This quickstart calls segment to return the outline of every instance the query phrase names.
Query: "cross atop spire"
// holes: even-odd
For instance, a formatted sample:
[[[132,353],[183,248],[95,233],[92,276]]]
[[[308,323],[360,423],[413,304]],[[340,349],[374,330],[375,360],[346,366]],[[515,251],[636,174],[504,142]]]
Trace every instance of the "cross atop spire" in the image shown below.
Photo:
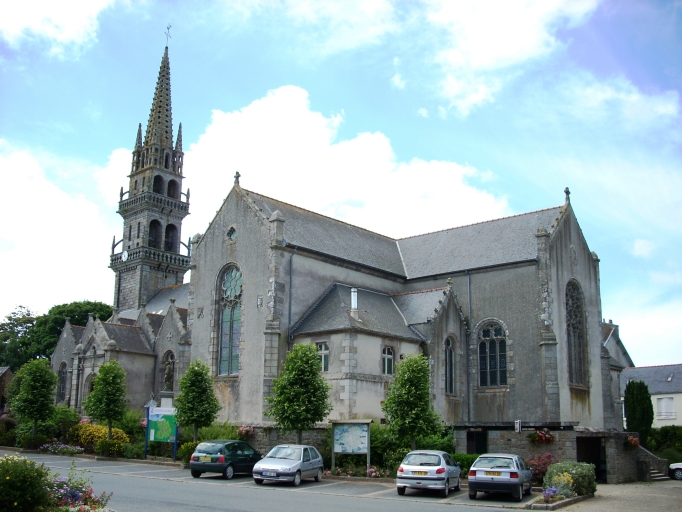
[[[565,193],[566,199],[566,203],[570,203],[570,191],[568,187],[566,187],[564,191]]]
[[[159,72],[154,97],[145,135],[144,145],[148,146],[156,143],[160,143],[162,149],[173,149],[172,128],[171,94],[170,77],[170,70],[168,54],[168,48],[166,45]]]

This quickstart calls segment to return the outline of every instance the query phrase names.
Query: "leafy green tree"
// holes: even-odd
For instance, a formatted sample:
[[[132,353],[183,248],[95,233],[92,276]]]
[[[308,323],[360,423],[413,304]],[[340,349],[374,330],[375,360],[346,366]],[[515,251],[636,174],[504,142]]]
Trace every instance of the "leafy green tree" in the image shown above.
[[[31,340],[29,335],[35,325],[36,317],[34,313],[24,306],[18,306],[15,311],[6,316],[5,320],[0,323],[0,366],[9,366],[12,371],[16,373],[21,366],[33,358],[30,356],[31,350],[30,346]]]
[[[316,422],[323,421],[332,409],[329,393],[330,387],[320,373],[322,369],[320,359],[314,344],[300,344],[294,346],[287,356],[280,377],[273,381],[273,395],[266,397],[269,407],[266,415],[275,419],[282,431],[296,431],[298,436],[298,443],[302,444],[302,431],[313,428]]]
[[[193,440],[197,441],[198,429],[212,424],[221,408],[220,404],[214,393],[212,380],[209,367],[200,361],[196,360],[191,362],[187,371],[179,380],[180,393],[175,400],[176,414],[176,419],[179,425],[185,427],[193,426]]]
[[[14,371],[30,360],[50,357],[53,353],[67,317],[73,325],[83,325],[87,323],[89,312],[104,319],[109,318],[112,313],[112,307],[100,302],[81,301],[53,306],[45,315],[37,316],[27,308],[20,306],[7,316],[4,322],[0,323],[0,366],[8,366]]]
[[[84,401],[83,406],[88,415],[97,420],[102,421],[107,421],[108,427],[108,440],[112,440],[112,423],[122,419],[126,410],[127,400],[126,377],[125,371],[117,361],[110,361],[103,364],[99,369],[99,373],[95,376],[93,390]]]
[[[410,438],[412,451],[416,449],[416,437],[441,431],[440,419],[430,403],[430,372],[428,359],[422,355],[416,356],[410,355],[396,366],[396,374],[393,382],[388,388],[386,398],[382,406],[386,419],[388,428],[397,436],[406,436]]]
[[[625,414],[627,422],[627,430],[631,432],[638,432],[640,435],[640,440],[643,444],[647,444],[654,417],[653,407],[650,393],[646,384],[641,381],[631,381],[626,385],[624,400]]]
[[[49,361],[42,359],[28,362],[20,368],[9,388],[9,400],[11,409],[20,420],[33,420],[33,436],[37,435],[38,421],[44,421],[50,419],[54,412],[54,390],[58,380],[56,375],[52,372]]]

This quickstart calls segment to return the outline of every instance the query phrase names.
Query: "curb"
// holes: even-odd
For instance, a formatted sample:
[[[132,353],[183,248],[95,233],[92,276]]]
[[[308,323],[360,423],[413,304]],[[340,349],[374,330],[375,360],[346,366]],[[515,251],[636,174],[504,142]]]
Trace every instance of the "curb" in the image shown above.
[[[585,495],[567,499],[554,503],[550,504],[542,503],[531,503],[527,504],[524,508],[534,510],[554,510],[568,506],[585,500],[594,497],[593,493]]]
[[[181,469],[184,469],[183,462],[178,462],[155,460],[131,459],[99,456],[88,454],[75,454],[71,455],[61,454],[54,454],[50,452],[42,452],[38,450],[31,450],[14,447],[6,447],[2,446],[0,449],[6,451],[10,451],[20,453],[61,456],[64,457],[69,457],[77,459],[82,459],[100,461],[112,461],[128,463],[135,463],[149,465],[156,465],[173,467]]]

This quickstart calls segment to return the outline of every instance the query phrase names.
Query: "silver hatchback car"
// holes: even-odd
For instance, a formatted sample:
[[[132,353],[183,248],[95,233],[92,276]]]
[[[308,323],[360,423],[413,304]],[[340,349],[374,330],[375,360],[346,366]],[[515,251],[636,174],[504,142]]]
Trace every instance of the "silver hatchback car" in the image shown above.
[[[530,495],[532,491],[532,476],[531,469],[526,466],[522,458],[516,454],[496,453],[480,455],[472,465],[468,474],[469,499],[475,499],[478,491],[489,493],[511,493],[517,501],[521,501],[523,495]]]
[[[306,445],[277,445],[264,458],[256,463],[252,471],[252,475],[256,484],[261,484],[265,481],[278,481],[291,482],[295,486],[299,486],[303,478],[313,478],[318,482],[322,480],[323,468],[323,459],[315,447]]]
[[[459,492],[461,484],[461,471],[460,464],[454,461],[448,452],[432,450],[419,450],[408,453],[397,470],[396,481],[396,487],[399,495],[404,495],[407,488],[414,489],[424,489],[439,490],[442,497],[447,497],[451,488]]]

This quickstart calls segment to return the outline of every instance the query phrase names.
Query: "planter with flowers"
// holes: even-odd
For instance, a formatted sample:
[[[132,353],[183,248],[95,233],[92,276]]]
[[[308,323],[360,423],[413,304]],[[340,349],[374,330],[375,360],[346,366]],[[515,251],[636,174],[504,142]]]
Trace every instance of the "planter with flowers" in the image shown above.
[[[555,442],[556,438],[546,427],[545,429],[535,430],[529,433],[528,437],[531,442],[535,444],[549,444]]]
[[[635,449],[640,446],[640,440],[636,437],[632,435],[627,435],[624,442],[626,450],[627,449]]]

